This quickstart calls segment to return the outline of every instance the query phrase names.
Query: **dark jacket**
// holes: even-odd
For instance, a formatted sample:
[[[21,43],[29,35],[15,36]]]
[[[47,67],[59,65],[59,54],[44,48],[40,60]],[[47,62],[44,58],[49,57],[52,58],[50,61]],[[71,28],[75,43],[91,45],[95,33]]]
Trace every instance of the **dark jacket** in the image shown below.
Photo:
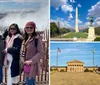
[[[13,60],[11,66],[11,77],[14,77],[19,75],[19,63],[20,51],[22,40],[18,37],[19,38],[15,38],[14,41],[13,46],[12,47],[7,49],[7,53],[11,54],[13,56]]]
[[[4,40],[0,39],[0,66],[3,66],[4,64],[4,53],[2,52],[4,49]]]

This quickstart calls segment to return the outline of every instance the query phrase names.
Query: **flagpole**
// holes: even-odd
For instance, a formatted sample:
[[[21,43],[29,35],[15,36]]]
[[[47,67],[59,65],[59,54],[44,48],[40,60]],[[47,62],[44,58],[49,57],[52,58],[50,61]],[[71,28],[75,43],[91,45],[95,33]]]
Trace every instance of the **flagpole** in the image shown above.
[[[93,53],[93,68],[94,66],[94,51]]]
[[[95,50],[93,48],[93,68],[94,66],[94,58]],[[94,73],[94,68],[93,71]]]
[[[58,48],[57,50],[57,55],[56,62],[56,66],[58,66]]]

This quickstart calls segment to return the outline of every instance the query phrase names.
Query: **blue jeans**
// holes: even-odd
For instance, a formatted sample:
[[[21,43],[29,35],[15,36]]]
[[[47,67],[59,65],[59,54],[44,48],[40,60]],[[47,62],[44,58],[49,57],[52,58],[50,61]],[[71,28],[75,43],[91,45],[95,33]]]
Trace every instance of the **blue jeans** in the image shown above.
[[[0,83],[2,83],[3,79],[3,75],[2,66],[0,66]]]
[[[26,85],[37,85],[35,83],[35,79],[32,77],[30,80],[27,76],[26,78]]]

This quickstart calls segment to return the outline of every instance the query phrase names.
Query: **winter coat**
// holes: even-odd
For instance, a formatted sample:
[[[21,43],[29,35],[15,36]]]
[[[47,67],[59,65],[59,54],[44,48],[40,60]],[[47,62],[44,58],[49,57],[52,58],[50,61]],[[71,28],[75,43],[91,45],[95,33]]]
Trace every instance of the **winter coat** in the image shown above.
[[[30,74],[26,73],[26,76],[30,77],[30,78],[34,76],[35,78],[35,76],[40,74],[40,60],[43,55],[44,55],[43,52],[43,45],[41,37],[38,37],[32,39],[27,43],[26,47],[26,51],[25,60],[32,60],[31,68],[29,73]],[[37,46],[35,46],[35,39],[37,38],[38,42],[37,40]]]
[[[4,40],[0,39],[0,66],[3,66],[4,62],[4,57],[5,57],[3,52],[2,52],[4,49]]]
[[[19,63],[20,51],[22,40],[22,39],[18,37],[16,38],[15,38],[13,42],[13,46],[7,49],[7,53],[11,54],[13,58],[13,60],[11,66],[11,77],[15,77],[19,75]]]

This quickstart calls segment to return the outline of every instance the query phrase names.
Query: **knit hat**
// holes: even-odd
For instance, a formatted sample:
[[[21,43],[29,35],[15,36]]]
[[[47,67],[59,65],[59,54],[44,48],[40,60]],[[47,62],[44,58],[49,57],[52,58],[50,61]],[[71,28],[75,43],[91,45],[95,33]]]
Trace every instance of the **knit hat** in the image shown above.
[[[35,28],[36,28],[36,24],[32,21],[28,22],[25,26],[25,28],[30,25],[34,27]]]

